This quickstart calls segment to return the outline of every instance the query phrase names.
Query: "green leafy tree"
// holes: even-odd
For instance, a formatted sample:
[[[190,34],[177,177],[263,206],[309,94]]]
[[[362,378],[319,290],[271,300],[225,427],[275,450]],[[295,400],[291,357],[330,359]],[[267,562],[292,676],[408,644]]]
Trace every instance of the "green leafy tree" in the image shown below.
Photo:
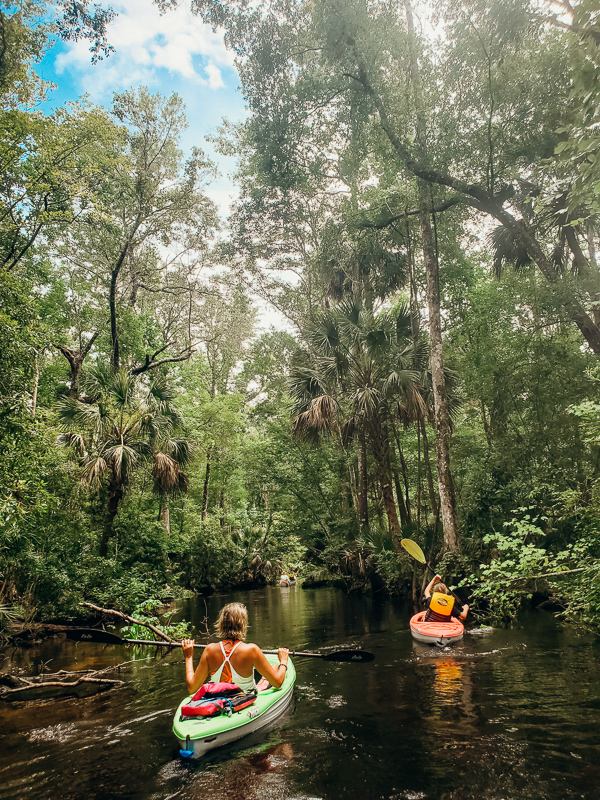
[[[71,365],[71,394],[75,395],[82,362],[108,321],[111,335],[105,345],[115,370],[126,364],[134,375],[189,358],[195,347],[191,310],[201,294],[195,274],[206,251],[208,239],[216,226],[215,208],[202,190],[212,168],[197,148],[184,164],[178,142],[186,123],[182,100],[175,95],[166,100],[143,89],[115,96],[114,115],[120,123],[119,139],[104,165],[103,178],[77,220],[56,247],[56,268],[70,277],[63,285],[74,315],[84,304],[88,310],[80,317],[80,341],[73,345],[67,341],[56,343]]]
[[[189,447],[186,441],[175,437],[175,432],[181,424],[181,418],[175,406],[175,395],[163,376],[155,375],[147,386],[138,378],[122,371],[99,369],[90,375],[86,388],[92,400],[86,403],[70,397],[59,400],[56,409],[59,422],[64,432],[63,442],[75,449],[81,465],[81,479],[88,486],[99,493],[103,503],[105,520],[99,551],[101,556],[106,556],[109,540],[113,533],[115,519],[136,469],[144,463],[153,463],[154,484],[164,499],[169,495],[186,489],[186,478],[180,468],[189,456]]]

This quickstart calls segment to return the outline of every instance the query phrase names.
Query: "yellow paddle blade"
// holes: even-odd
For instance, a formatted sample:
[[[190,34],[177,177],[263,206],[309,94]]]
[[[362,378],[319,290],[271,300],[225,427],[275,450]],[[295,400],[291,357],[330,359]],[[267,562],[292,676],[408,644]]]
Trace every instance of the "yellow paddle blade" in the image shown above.
[[[404,537],[401,542],[402,547],[414,558],[421,563],[425,564],[426,562],[425,556],[422,550],[419,545],[410,539]]]

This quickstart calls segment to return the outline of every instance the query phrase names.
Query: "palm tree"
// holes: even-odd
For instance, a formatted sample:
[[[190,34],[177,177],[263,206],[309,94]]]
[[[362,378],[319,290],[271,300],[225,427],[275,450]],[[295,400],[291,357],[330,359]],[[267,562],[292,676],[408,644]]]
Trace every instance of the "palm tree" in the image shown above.
[[[367,501],[367,448],[372,453],[394,544],[398,547],[401,533],[392,486],[390,459],[389,421],[393,418],[399,400],[418,404],[422,402],[418,382],[425,352],[423,346],[416,350],[411,339],[411,316],[406,306],[377,314],[362,305],[361,300],[345,300],[333,310],[317,313],[303,334],[308,346],[295,355],[290,382],[290,392],[295,401],[293,431],[296,436],[315,441],[323,434],[338,430],[343,443],[354,437],[358,442],[358,516],[361,529],[368,524]]]
[[[155,488],[161,497],[161,507],[175,491],[186,491],[187,478],[180,468],[189,458],[190,447],[186,440],[174,438],[174,434],[183,422],[174,405],[175,395],[163,376],[155,376],[148,382],[123,370],[117,371],[99,367],[85,380],[86,402],[69,396],[61,399],[56,407],[59,423],[63,431],[61,442],[74,448],[80,460],[82,481],[89,487],[98,490],[105,501],[105,519],[99,552],[102,557],[107,555],[108,542],[113,533],[115,519],[129,483],[137,467],[142,463],[152,463]]]
[[[153,474],[154,488],[160,499],[158,519],[163,523],[166,533],[170,535],[170,522],[169,501],[171,497],[186,493],[189,485],[189,480],[187,475],[181,468],[189,462],[192,452],[189,440],[185,439],[172,439],[163,443],[161,451],[154,452]]]

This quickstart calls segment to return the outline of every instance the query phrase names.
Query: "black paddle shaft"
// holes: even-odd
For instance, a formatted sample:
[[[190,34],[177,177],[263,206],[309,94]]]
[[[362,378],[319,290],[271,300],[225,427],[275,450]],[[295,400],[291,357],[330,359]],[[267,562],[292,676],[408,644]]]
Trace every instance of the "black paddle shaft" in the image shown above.
[[[180,646],[180,642],[172,642],[156,640],[135,640],[120,637],[116,634],[99,629],[91,628],[66,628],[66,634],[68,638],[78,641],[90,641],[107,644],[132,644],[175,648]],[[374,654],[363,650],[342,649],[326,653],[290,652],[290,656],[320,658],[328,661],[343,662],[366,663],[374,660]],[[204,649],[207,645],[201,644],[193,644],[196,649]],[[268,654],[277,654],[276,650],[264,650]]]

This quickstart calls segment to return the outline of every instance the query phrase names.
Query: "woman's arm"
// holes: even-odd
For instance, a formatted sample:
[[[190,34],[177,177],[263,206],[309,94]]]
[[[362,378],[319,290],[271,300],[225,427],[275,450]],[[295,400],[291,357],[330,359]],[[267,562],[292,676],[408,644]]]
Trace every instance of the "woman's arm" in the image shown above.
[[[257,645],[252,645],[253,649],[253,658],[254,666],[259,672],[264,677],[278,690],[284,682],[287,671],[287,664],[289,657],[289,650],[286,648],[279,648],[278,652],[279,660],[279,665],[275,666],[271,665],[263,653]]]
[[[431,595],[431,590],[434,584],[440,581],[441,581],[441,577],[439,575],[435,575],[428,585],[425,589],[424,594],[426,599],[429,599]]]
[[[461,615],[460,613],[459,619],[463,620],[467,617],[469,610],[469,606],[470,605],[466,604],[462,607]]]
[[[193,666],[194,640],[184,639],[182,642],[182,647],[185,660],[186,681],[188,692],[191,694],[195,693],[205,681],[209,674],[209,669],[207,659],[207,649],[203,650],[199,664],[195,671]]]

